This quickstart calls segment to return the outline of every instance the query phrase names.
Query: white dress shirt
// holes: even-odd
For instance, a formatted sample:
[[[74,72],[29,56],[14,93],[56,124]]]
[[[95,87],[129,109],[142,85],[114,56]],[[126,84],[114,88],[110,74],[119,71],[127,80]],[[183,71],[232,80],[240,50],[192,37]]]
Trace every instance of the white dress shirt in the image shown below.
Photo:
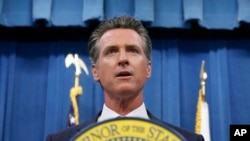
[[[149,119],[149,116],[148,116],[146,108],[144,103],[141,103],[143,104],[136,109],[132,111],[126,115],[122,116],[123,117],[135,117],[140,118]],[[115,118],[120,116],[122,115],[120,115],[114,111],[109,108],[104,104],[103,107],[102,112],[99,118],[98,117],[98,122],[100,122],[106,120]]]

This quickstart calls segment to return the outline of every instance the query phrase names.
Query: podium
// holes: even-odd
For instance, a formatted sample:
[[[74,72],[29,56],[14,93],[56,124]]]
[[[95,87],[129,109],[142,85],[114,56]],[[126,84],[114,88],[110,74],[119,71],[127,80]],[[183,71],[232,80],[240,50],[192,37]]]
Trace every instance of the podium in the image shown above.
[[[155,121],[139,118],[131,118],[123,117],[121,118],[116,118],[111,120],[107,120],[102,122],[90,125],[84,128],[69,141],[187,141],[183,136],[170,127],[167,126],[162,124]]]

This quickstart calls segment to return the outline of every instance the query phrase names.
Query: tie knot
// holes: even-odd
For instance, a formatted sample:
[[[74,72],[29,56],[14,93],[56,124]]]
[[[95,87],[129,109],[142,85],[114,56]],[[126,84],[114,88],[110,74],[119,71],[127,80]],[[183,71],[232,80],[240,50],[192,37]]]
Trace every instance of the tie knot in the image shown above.
[[[116,119],[117,119],[125,117],[126,116],[117,116]]]

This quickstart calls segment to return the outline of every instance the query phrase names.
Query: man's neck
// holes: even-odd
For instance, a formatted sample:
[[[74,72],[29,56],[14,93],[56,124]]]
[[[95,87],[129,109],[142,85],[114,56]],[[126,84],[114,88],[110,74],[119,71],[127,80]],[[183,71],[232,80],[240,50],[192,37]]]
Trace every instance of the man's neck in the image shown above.
[[[111,106],[107,104],[105,105],[110,109],[111,109],[117,113],[122,116],[127,115],[127,114],[141,106],[143,102],[139,103],[138,103],[131,105],[133,104],[125,103],[118,103],[117,105],[113,105]]]
[[[103,107],[102,112],[99,118],[98,117],[98,122],[103,121],[109,119],[115,118],[120,116],[131,117],[135,117],[149,119],[149,116],[148,116],[146,108],[144,103],[143,102],[140,106],[127,114],[123,115],[121,115],[118,113],[109,108],[104,104]]]
[[[110,109],[121,115],[125,115],[129,113],[135,109],[141,106],[143,102],[143,96],[144,95],[140,94],[135,97],[125,98],[112,98],[108,96],[110,95],[105,95],[105,105]]]

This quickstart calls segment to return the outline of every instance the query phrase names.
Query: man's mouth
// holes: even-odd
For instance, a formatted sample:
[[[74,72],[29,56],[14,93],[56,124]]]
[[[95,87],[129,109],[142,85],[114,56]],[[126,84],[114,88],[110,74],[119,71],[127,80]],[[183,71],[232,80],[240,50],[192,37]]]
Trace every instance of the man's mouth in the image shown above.
[[[133,74],[128,71],[123,71],[119,72],[116,76],[117,77],[126,77],[133,76],[131,75]]]

